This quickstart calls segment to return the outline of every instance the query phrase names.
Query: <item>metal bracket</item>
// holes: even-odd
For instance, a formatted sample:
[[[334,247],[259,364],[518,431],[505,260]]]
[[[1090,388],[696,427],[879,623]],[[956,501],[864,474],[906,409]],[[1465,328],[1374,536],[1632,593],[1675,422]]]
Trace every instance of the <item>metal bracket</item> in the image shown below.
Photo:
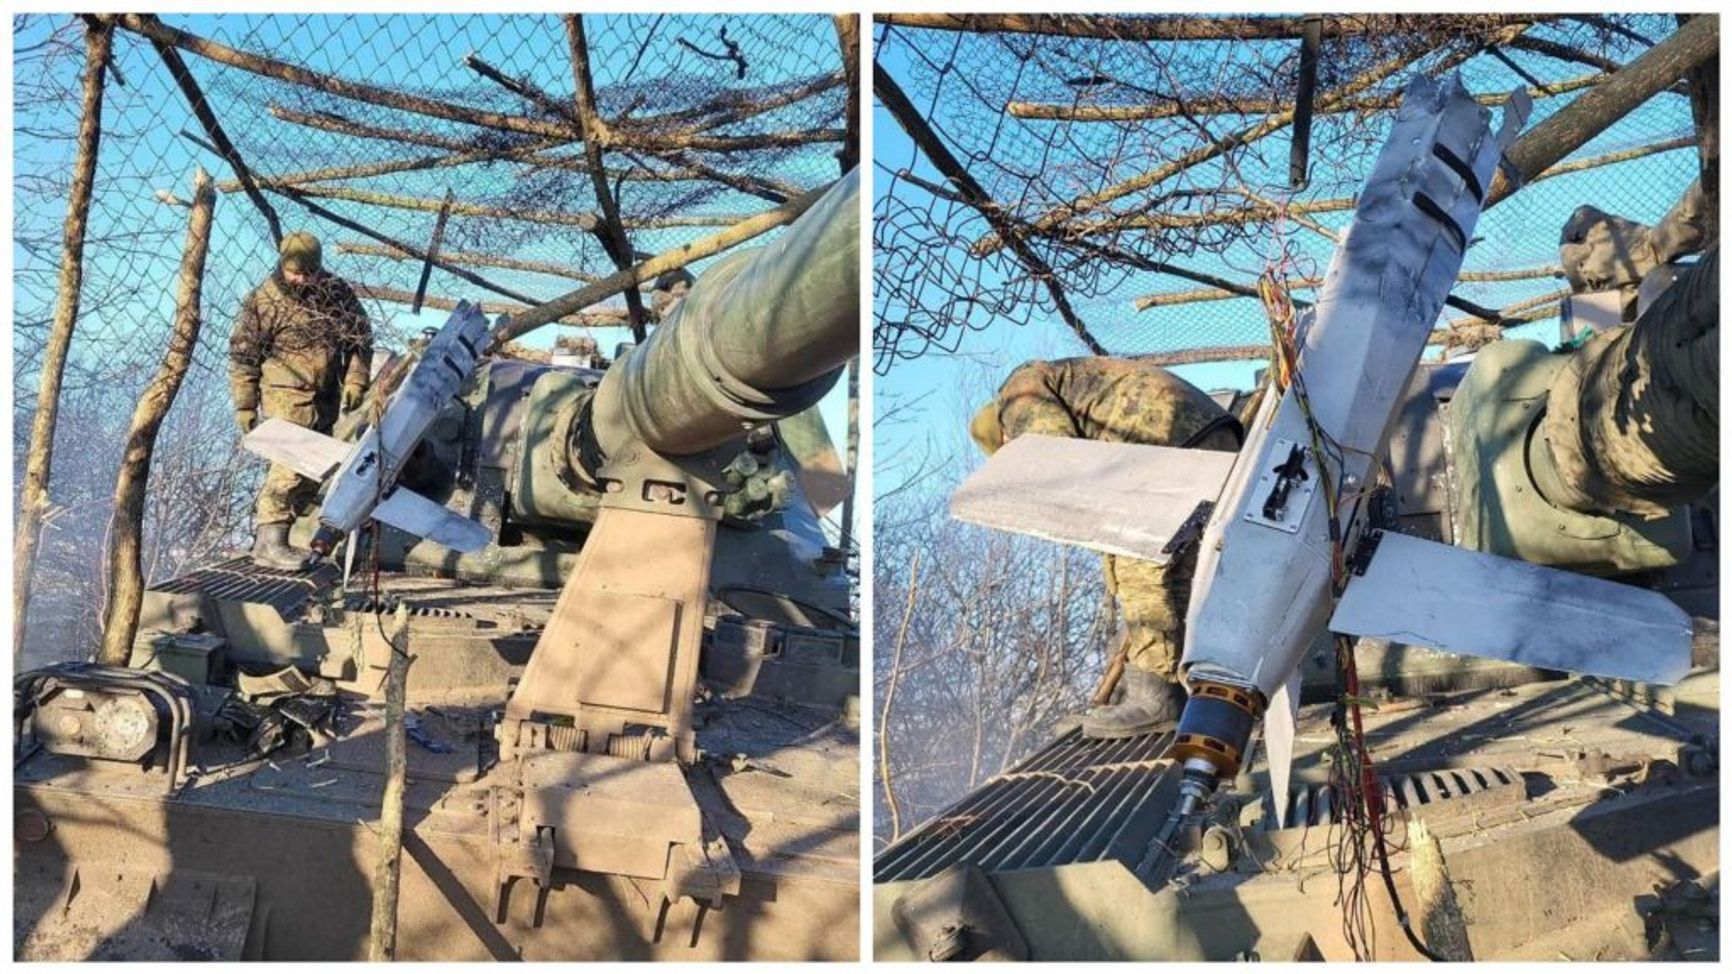
[[[520,821],[524,798],[517,787],[494,787],[491,792],[492,804],[489,825],[495,859],[496,908],[495,923],[503,925],[507,922],[511,891],[519,878],[529,878],[536,884],[537,892],[533,926],[540,927],[545,916],[545,905],[551,886],[554,851],[549,828],[536,827],[526,838],[522,831]]]
[[[1201,536],[1214,510],[1214,501],[1204,500],[1199,502],[1194,510],[1178,528],[1162,548],[1164,554],[1175,555]]]
[[[1318,485],[1316,458],[1308,448],[1293,440],[1278,438],[1268,456],[1279,459],[1276,465],[1262,472],[1251,493],[1252,501],[1245,511],[1245,520],[1292,534],[1297,533],[1312,496]]]
[[[1368,568],[1384,535],[1384,530],[1379,529],[1369,531],[1363,536],[1354,551],[1350,561],[1350,569],[1355,576],[1363,576]]]

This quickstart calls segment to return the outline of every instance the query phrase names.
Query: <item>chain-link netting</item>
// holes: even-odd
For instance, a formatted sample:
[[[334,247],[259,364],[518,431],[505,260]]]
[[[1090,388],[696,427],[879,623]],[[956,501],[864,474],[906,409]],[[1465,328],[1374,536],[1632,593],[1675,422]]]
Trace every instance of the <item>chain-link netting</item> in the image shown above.
[[[66,366],[47,526],[36,571],[31,640],[62,656],[85,651],[100,600],[101,547],[117,462],[133,402],[163,357],[174,304],[194,168],[208,169],[220,187],[202,298],[204,324],[192,368],[158,445],[147,528],[147,574],[156,578],[244,539],[259,465],[238,454],[225,381],[229,334],[241,301],[276,265],[272,231],[139,22],[176,32],[172,45],[287,233],[304,227],[322,238],[326,268],[356,286],[382,348],[394,348],[444,318],[443,311],[409,312],[440,208],[452,201],[438,254],[468,276],[435,266],[425,289],[427,309],[465,298],[501,312],[552,299],[614,272],[601,205],[577,131],[573,45],[561,16],[246,15],[125,19],[114,33],[85,251],[81,309]],[[833,180],[840,174],[848,90],[837,26],[830,16],[644,15],[583,17],[597,113],[610,133],[601,157],[634,260],[699,240]],[[86,24],[70,16],[15,18],[15,467],[22,467],[55,300],[79,112]],[[621,295],[568,321],[589,322],[604,354],[630,337]],[[543,328],[531,341],[544,347],[569,328]]]
[[[1295,190],[1290,166],[1291,116],[1300,69],[1301,43],[1280,19],[1085,18],[1084,36],[925,27],[917,17],[879,17],[874,60],[1022,240],[1003,240],[990,218],[882,112],[878,124],[898,131],[878,136],[875,259],[875,365],[886,372],[896,360],[970,345],[969,332],[1030,324],[1079,336],[1072,347],[1190,362],[1262,359],[1268,323],[1251,287],[1265,268],[1279,267],[1302,300],[1325,268],[1408,78],[1456,71],[1481,101],[1496,106],[1512,88],[1528,87],[1535,100],[1530,129],[1678,28],[1671,17],[1372,16],[1328,18],[1319,45],[1307,178]],[[1612,125],[1481,219],[1455,296],[1512,322],[1554,319],[1565,282],[1558,267],[1558,235],[1572,209],[1584,203],[1649,224],[1661,217],[1699,172],[1689,90],[1682,82]],[[1439,327],[1485,324],[1461,307],[1446,308]]]

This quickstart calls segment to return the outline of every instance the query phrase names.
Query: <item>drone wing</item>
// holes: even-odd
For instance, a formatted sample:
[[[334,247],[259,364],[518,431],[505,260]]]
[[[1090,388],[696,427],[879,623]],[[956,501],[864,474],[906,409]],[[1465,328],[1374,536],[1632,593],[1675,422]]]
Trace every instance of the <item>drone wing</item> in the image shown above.
[[[1170,559],[1169,543],[1190,524],[1200,531],[1237,457],[1233,453],[1027,435],[1009,441],[951,495],[950,512],[957,520],[1163,564]]]
[[[242,444],[247,450],[274,463],[281,464],[310,479],[323,482],[344,462],[353,446],[329,436],[278,418],[271,418],[263,421],[243,437]]]
[[[379,521],[459,552],[470,553],[484,548],[491,540],[491,534],[486,527],[400,485],[372,509],[371,516]]]
[[[1350,581],[1329,622],[1335,632],[1425,646],[1447,652],[1497,659],[1535,667],[1662,685],[1677,683],[1689,670],[1692,640],[1691,618],[1677,605],[1658,592],[1464,549],[1415,537],[1384,532],[1364,572]]]

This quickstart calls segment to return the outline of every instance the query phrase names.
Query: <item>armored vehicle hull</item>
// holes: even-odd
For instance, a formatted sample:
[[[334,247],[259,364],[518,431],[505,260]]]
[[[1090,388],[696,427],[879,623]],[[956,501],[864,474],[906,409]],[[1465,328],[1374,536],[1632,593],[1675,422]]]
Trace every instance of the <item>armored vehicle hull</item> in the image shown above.
[[[1402,398],[1387,442],[1390,482],[1373,500],[1374,527],[1603,575],[1662,592],[1695,618],[1697,645],[1689,677],[1672,689],[1619,684],[1364,638],[1356,647],[1367,745],[1394,812],[1388,837],[1397,894],[1410,915],[1418,911],[1410,828],[1421,821],[1438,840],[1475,959],[1717,959],[1719,848],[1718,506],[1715,495],[1656,520],[1576,513],[1532,497],[1524,456],[1558,371],[1569,361],[1532,342],[1509,341],[1482,349],[1473,364],[1422,365]],[[1263,749],[1222,791],[1201,824],[1161,841],[1179,795],[1181,768],[1167,756],[1168,736],[1092,742],[1070,730],[878,853],[873,867],[874,956],[878,959],[1184,960],[1421,959],[1403,934],[1377,871],[1340,870],[1341,826],[1328,783],[1335,681],[1333,647],[1326,637],[1306,650],[1287,816],[1278,823]],[[1343,899],[1365,906],[1350,940]]]
[[[689,765],[620,759],[579,787],[542,800],[613,831],[608,841],[575,850],[575,861],[557,863],[546,886],[502,877],[496,833],[511,818],[519,766],[497,761],[486,720],[504,701],[553,605],[553,592],[464,586],[446,579],[385,573],[374,596],[341,598],[331,573],[296,577],[235,562],[157,586],[147,598],[147,615],[195,604],[218,631],[261,616],[276,620],[242,656],[278,646],[285,659],[324,646],[317,668],[340,690],[329,736],[308,749],[249,759],[240,743],[204,742],[185,772],[35,751],[15,769],[15,952],[29,959],[365,959],[378,843],[374,832],[383,780],[382,707],[375,696],[388,653],[385,609],[403,603],[411,609],[410,734],[397,956],[401,959],[847,959],[858,951],[857,733],[846,714],[859,672],[854,633],[741,616],[719,601],[707,629],[704,670],[718,675],[710,702],[698,708],[700,761]],[[688,789],[705,836],[738,871],[731,893],[688,896],[670,862],[667,820],[693,814]],[[166,651],[138,665],[184,670],[186,658]]]

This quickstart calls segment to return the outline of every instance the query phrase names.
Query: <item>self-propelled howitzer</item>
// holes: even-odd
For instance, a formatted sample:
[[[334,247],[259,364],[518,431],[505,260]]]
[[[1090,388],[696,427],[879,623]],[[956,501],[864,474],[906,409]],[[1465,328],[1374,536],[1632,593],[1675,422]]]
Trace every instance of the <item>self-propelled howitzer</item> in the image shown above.
[[[407,777],[397,939],[399,959],[853,959],[858,945],[858,646],[843,559],[819,521],[846,485],[814,407],[858,348],[858,176],[846,176],[769,246],[721,257],[640,346],[606,363],[487,356],[430,420],[396,482],[488,531],[487,545],[464,552],[383,523],[367,531],[347,589],[338,564],[280,573],[238,558],[154,584],[146,593],[131,667],[68,664],[19,676],[15,794],[19,817],[14,950],[27,957],[347,959],[367,955],[385,724],[378,702],[385,665],[400,648],[409,652]],[[413,356],[376,378],[379,398],[411,371]],[[404,647],[386,641],[399,605],[409,613]],[[318,526],[309,510],[293,532],[303,542]]]

